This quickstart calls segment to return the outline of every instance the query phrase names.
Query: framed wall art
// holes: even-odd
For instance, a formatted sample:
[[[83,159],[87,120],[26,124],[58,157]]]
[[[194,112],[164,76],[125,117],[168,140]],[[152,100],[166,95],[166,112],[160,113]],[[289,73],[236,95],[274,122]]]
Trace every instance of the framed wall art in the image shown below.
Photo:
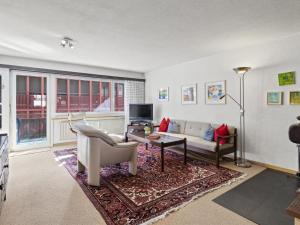
[[[205,103],[208,104],[226,104],[226,99],[225,97],[221,99],[221,97],[225,95],[226,93],[226,82],[225,80],[223,81],[209,82],[205,83]]]
[[[181,94],[181,98],[182,104],[197,104],[197,85],[195,84],[191,84],[193,85],[188,85],[182,86]]]
[[[289,94],[289,99],[290,105],[300,105],[300,91],[290,91]]]
[[[267,104],[270,105],[282,105],[283,103],[283,92],[269,91],[271,92],[267,92]]]
[[[160,88],[159,91],[159,101],[169,101],[169,89],[168,87],[166,88]]]
[[[290,85],[292,85],[296,83],[295,72],[293,71],[291,72],[279,73],[278,76],[279,86]]]

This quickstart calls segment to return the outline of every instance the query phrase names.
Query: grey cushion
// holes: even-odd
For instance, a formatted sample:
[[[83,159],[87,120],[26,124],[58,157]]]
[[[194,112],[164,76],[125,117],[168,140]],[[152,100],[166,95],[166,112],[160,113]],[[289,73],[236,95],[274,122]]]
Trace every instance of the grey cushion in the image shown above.
[[[175,120],[171,120],[168,126],[168,128],[167,132],[170,133],[180,133],[180,124],[178,124]]]
[[[205,134],[205,131],[209,128],[210,124],[209,123],[199,122],[192,121],[188,121],[187,120],[185,129],[184,134],[192,136],[204,138]]]
[[[117,144],[109,135],[100,130],[88,125],[80,123],[78,123],[74,125],[75,129],[77,130],[84,135],[88,137],[94,137],[99,138],[109,145],[113,146]]]
[[[172,121],[174,121],[180,126],[180,130],[179,133],[184,133],[186,125],[186,120],[176,120],[172,119]]]

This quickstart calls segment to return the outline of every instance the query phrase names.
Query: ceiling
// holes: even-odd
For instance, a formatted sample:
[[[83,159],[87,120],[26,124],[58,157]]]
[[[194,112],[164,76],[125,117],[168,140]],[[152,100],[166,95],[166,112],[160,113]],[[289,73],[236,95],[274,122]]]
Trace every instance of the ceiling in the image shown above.
[[[88,65],[122,69],[144,72],[214,54],[223,51],[239,48],[296,34],[300,31],[300,0],[294,0],[83,0],[0,0],[0,54]],[[59,43],[63,36],[68,36],[76,40],[75,49],[62,48]]]

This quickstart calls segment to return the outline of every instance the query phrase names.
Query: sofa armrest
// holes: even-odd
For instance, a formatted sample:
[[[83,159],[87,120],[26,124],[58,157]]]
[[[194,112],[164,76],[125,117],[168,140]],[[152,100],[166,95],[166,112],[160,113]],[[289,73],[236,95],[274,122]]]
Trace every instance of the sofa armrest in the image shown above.
[[[220,136],[222,135],[217,135],[217,140],[218,142],[221,138],[225,139],[228,139],[234,137],[238,136],[236,135],[238,134],[230,134],[232,135]]]
[[[226,139],[235,138],[234,142],[236,142],[236,140],[237,134],[235,133],[233,134],[224,136],[218,135],[217,134],[217,139],[216,144],[217,142],[217,146],[216,150],[219,151],[220,141],[222,139]],[[236,143],[233,144],[236,145]]]

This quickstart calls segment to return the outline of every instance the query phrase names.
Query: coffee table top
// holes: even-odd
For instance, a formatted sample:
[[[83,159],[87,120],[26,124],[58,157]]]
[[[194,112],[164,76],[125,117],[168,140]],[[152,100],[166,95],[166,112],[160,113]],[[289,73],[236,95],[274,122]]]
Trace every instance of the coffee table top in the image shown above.
[[[173,145],[180,144],[184,143],[185,139],[183,138],[175,137],[167,135],[162,134],[158,134],[160,135],[160,138],[155,140],[149,140],[147,137],[149,136],[144,134],[146,133],[142,132],[134,132],[132,133],[128,133],[129,138],[131,136],[135,136],[141,139],[141,138],[144,139],[144,142],[148,142],[152,144],[160,146],[163,142],[166,145]]]

